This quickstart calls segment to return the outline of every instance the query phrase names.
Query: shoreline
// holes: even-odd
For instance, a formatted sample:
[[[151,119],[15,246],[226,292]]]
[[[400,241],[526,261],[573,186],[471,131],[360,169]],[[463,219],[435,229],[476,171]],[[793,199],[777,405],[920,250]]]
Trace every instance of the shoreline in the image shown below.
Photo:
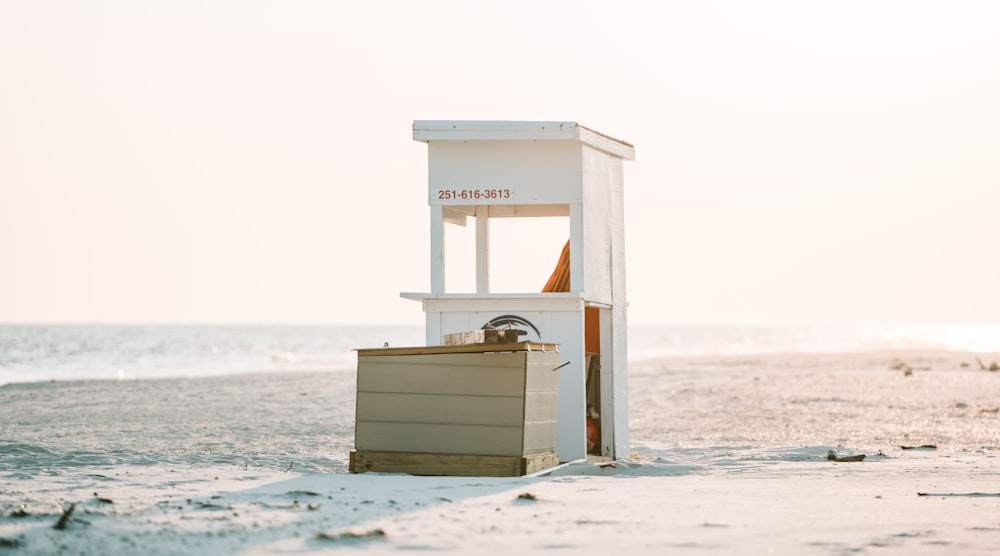
[[[785,351],[758,353],[671,355],[629,359],[629,369],[660,365],[708,365],[715,363],[729,367],[766,365],[803,367],[816,366],[843,366],[847,364],[852,367],[866,366],[874,370],[883,363],[908,362],[946,364],[977,370],[989,371],[991,363],[1000,364],[1000,352],[992,351],[975,352],[962,350],[940,350],[924,348],[839,352],[835,351]],[[278,370],[272,369],[227,373],[209,372],[198,374],[184,374],[144,377],[131,376],[99,378],[55,378],[35,380],[19,380],[0,383],[0,389],[7,387],[19,387],[57,383],[63,384],[82,383],[110,383],[136,381],[169,381],[231,379],[262,377],[283,377],[301,375],[321,375],[333,373],[356,373],[354,365],[341,367]],[[977,358],[984,364],[985,368],[980,369]]]

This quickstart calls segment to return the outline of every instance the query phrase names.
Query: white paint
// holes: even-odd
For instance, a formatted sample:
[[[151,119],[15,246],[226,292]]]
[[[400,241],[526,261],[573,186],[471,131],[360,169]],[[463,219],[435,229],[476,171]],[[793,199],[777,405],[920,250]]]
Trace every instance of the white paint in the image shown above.
[[[621,457],[628,454],[628,420],[624,245],[623,160],[634,160],[634,147],[571,122],[416,121],[413,126],[413,139],[428,143],[428,203],[431,207],[431,293],[402,293],[403,298],[421,300],[426,318],[427,345],[440,345],[445,334],[481,328],[498,316],[513,315],[531,323],[518,328],[537,328],[538,339],[559,344],[563,367],[560,378],[558,449],[562,461],[586,457],[586,391],[584,310],[588,306],[601,307],[601,390],[602,454]],[[568,216],[570,221],[570,293],[494,293],[490,291],[490,217]],[[468,215],[476,217],[476,292],[450,292],[446,287],[444,256],[446,252],[444,224],[464,224]],[[552,253],[553,267],[559,253]]]

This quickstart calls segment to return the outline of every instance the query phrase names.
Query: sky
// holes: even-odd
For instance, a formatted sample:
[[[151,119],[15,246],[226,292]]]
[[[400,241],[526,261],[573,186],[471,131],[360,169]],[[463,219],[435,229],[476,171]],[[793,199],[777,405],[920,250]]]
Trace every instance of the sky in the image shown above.
[[[1000,102],[1000,3],[958,1],[733,2],[459,1],[108,1],[0,0],[0,323],[291,324],[418,324],[424,321],[419,303],[399,298],[400,291],[428,291],[430,283],[426,145],[412,140],[413,120],[572,120],[635,145],[637,160],[625,163],[627,279],[630,324],[723,325],[1000,322]],[[528,233],[515,250],[495,254],[491,266],[528,291],[538,291],[554,265],[565,235],[535,244]]]

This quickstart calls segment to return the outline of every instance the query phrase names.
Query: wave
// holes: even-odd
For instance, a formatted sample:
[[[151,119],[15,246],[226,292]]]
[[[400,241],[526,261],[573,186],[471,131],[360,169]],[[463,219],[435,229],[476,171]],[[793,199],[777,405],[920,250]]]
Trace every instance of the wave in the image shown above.
[[[357,363],[354,349],[385,345],[400,346],[425,344],[422,326],[255,326],[24,326],[0,325],[0,383],[93,379],[118,380],[236,375],[273,372],[352,371]],[[844,353],[913,350],[935,350],[981,353],[1000,352],[1000,324],[912,324],[902,325],[706,326],[630,326],[628,332],[628,356],[630,360],[709,355],[762,355],[782,353]]]

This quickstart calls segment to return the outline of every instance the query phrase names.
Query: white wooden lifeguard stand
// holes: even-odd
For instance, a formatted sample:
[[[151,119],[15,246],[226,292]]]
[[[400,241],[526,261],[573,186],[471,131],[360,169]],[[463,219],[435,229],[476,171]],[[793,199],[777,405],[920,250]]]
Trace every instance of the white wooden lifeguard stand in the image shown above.
[[[428,200],[431,210],[431,293],[401,293],[402,297],[421,301],[426,315],[426,344],[441,345],[445,335],[477,329],[498,321],[523,323],[544,342],[558,343],[564,367],[560,369],[557,434],[557,450],[563,462],[587,457],[587,352],[599,351],[600,370],[596,388],[600,429],[599,455],[614,458],[629,455],[623,184],[623,160],[634,160],[633,146],[572,122],[545,121],[414,121],[413,139],[428,144],[429,179]],[[570,284],[568,293],[491,293],[489,218],[569,216]],[[476,219],[476,292],[451,292],[446,289],[444,224],[465,226],[468,216]]]

